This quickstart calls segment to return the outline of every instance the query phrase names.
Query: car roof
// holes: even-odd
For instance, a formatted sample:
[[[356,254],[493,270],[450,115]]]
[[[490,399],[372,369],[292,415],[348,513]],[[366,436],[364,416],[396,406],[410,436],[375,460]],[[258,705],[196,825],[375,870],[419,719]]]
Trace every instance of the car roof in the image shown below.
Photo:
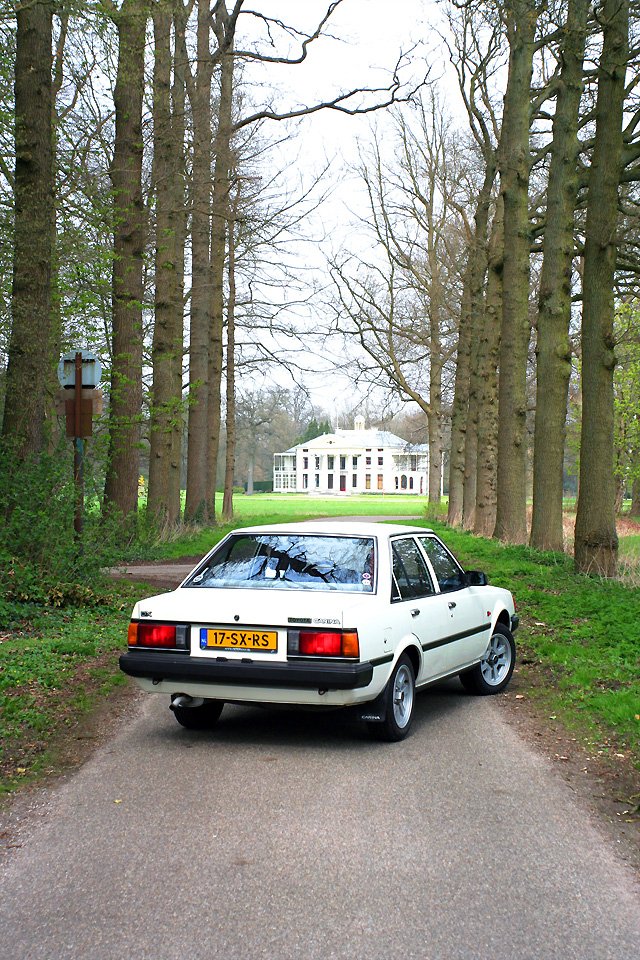
[[[429,528],[376,522],[369,520],[361,520],[357,518],[346,520],[320,519],[271,525],[265,525],[239,528],[231,532],[235,534],[241,533],[264,534],[274,533],[281,534],[289,534],[298,533],[302,534],[360,536],[375,537],[417,533],[423,534],[434,532]]]

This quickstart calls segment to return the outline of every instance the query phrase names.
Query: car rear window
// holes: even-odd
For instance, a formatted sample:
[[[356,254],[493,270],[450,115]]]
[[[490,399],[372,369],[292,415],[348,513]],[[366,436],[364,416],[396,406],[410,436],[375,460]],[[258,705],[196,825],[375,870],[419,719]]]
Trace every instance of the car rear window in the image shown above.
[[[195,587],[251,587],[271,589],[296,588],[316,590],[340,590],[362,593],[372,593],[374,588],[374,542],[372,538],[295,534],[234,534],[222,544],[184,585]]]

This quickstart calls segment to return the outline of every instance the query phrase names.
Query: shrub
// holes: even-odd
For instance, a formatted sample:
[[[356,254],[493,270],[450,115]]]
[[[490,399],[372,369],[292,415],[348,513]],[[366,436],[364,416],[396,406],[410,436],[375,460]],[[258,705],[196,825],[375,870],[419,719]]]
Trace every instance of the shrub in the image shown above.
[[[16,458],[10,445],[4,443],[0,449],[0,602],[0,623],[29,612],[29,604],[60,606],[97,601],[96,588],[101,579],[100,571],[117,560],[116,535],[118,521],[103,522],[95,498],[89,498],[85,514],[81,550],[74,537],[75,489],[73,479],[73,465],[63,440],[52,454],[44,454],[24,462]]]

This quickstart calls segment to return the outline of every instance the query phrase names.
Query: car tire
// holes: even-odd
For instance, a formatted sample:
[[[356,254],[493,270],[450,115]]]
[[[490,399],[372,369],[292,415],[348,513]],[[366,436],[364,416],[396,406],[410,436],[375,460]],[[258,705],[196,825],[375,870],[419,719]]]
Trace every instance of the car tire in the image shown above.
[[[503,623],[497,623],[485,654],[480,662],[473,668],[460,674],[460,679],[465,689],[472,694],[481,695],[490,695],[502,692],[509,683],[515,666],[516,650],[514,639],[509,629]]]
[[[205,702],[199,706],[193,707],[186,707],[174,705],[172,709],[176,719],[181,726],[191,730],[205,730],[212,729],[218,721],[224,706],[224,701],[210,700],[205,700]]]
[[[415,694],[415,675],[413,666],[409,657],[404,653],[399,659],[385,688],[385,719],[381,722],[369,722],[367,726],[370,733],[375,739],[391,742],[397,742],[402,740],[408,735],[413,721]]]

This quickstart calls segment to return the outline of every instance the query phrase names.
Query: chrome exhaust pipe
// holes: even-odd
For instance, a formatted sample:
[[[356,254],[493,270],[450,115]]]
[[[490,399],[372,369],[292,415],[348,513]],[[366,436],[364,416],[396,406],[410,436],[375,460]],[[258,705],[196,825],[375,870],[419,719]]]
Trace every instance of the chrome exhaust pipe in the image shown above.
[[[183,708],[194,708],[202,706],[205,698],[193,697],[183,694],[173,695],[171,700],[170,707],[171,710],[175,710],[176,707]]]

